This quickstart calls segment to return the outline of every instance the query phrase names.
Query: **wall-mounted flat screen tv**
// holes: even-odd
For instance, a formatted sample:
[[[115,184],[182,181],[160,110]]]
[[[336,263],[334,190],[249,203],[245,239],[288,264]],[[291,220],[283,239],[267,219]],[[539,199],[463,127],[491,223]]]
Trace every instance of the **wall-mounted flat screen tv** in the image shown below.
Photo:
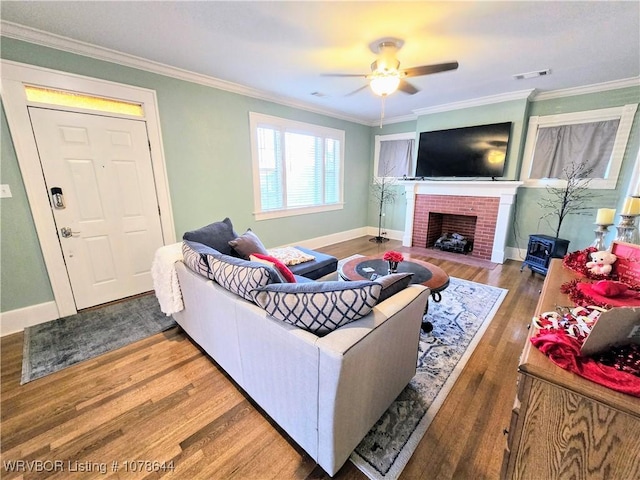
[[[499,123],[425,132],[420,132],[415,177],[499,177],[503,175],[508,148],[512,122]]]

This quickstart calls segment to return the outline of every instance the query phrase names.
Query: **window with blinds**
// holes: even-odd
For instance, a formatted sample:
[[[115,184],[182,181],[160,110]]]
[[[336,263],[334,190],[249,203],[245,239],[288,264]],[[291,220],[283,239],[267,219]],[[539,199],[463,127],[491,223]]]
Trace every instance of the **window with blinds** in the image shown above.
[[[400,177],[411,176],[414,165],[413,158],[415,147],[416,132],[407,132],[407,133],[383,135],[378,135],[375,137],[374,156],[374,175],[379,178],[384,177]]]
[[[344,131],[255,113],[251,112],[250,119],[252,146],[255,207],[256,220],[341,209],[343,204],[343,167]]]

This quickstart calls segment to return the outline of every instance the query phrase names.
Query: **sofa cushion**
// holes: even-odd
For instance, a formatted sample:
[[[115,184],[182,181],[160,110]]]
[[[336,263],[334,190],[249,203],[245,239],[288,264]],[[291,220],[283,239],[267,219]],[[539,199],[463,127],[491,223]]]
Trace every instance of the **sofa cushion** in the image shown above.
[[[378,302],[379,303],[387,299],[393,295],[404,289],[409,285],[414,274],[410,272],[404,273],[395,273],[377,277],[374,281],[382,285],[382,290]]]
[[[239,256],[248,260],[250,255],[255,253],[267,255],[267,251],[263,244],[255,233],[249,228],[244,234],[228,242],[231,247],[237,252]]]
[[[359,319],[368,314],[378,301],[382,287],[380,283],[369,281],[343,282],[333,281],[331,282],[322,282],[287,284],[276,284],[258,288],[254,292],[253,296],[256,303],[264,309],[270,316],[313,333],[319,336],[323,336],[344,325]]]
[[[222,221],[213,223],[195,230],[184,233],[183,240],[197,242],[209,246],[223,254],[230,255],[234,254],[232,248],[228,243],[239,236],[234,230],[230,219],[227,217]]]
[[[280,278],[277,272],[274,268],[262,263],[254,262],[226,255],[217,256],[207,256],[214,280],[224,288],[252,302],[254,301],[252,291],[257,288],[266,286],[275,283],[279,284]]]
[[[255,253],[250,256],[250,261],[260,261],[272,266],[277,270],[281,277],[281,283],[296,283],[296,278],[289,268],[279,260],[276,258],[268,255],[264,255],[259,253]]]
[[[207,255],[216,256],[221,256],[220,252],[210,247],[200,243],[184,240],[182,244],[183,263],[191,270],[203,276],[213,280],[213,275],[210,268]]]

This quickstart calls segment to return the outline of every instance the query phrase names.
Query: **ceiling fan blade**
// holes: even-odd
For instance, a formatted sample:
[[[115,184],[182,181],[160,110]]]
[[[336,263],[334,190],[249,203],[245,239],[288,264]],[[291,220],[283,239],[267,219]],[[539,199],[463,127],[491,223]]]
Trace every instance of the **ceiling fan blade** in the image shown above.
[[[419,90],[414,86],[408,82],[404,80],[401,79],[399,84],[398,89],[399,90],[405,93],[412,95],[418,92]]]
[[[345,95],[345,97],[348,97],[353,95],[369,87],[369,85],[365,85]]]
[[[367,74],[321,74],[321,76],[330,77],[361,77],[365,78],[369,75]]]
[[[445,71],[453,70],[457,69],[459,65],[457,61],[453,62],[438,64],[421,66],[408,68],[403,70],[404,75],[407,77],[419,76],[437,73]]]

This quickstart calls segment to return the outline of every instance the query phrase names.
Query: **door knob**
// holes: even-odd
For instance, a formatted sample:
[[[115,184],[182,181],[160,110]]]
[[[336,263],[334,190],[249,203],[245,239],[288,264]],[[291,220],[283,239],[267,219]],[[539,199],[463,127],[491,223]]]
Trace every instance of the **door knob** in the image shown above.
[[[61,227],[60,232],[62,237],[65,238],[70,238],[70,237],[79,235],[80,232],[72,231],[72,227]]]

